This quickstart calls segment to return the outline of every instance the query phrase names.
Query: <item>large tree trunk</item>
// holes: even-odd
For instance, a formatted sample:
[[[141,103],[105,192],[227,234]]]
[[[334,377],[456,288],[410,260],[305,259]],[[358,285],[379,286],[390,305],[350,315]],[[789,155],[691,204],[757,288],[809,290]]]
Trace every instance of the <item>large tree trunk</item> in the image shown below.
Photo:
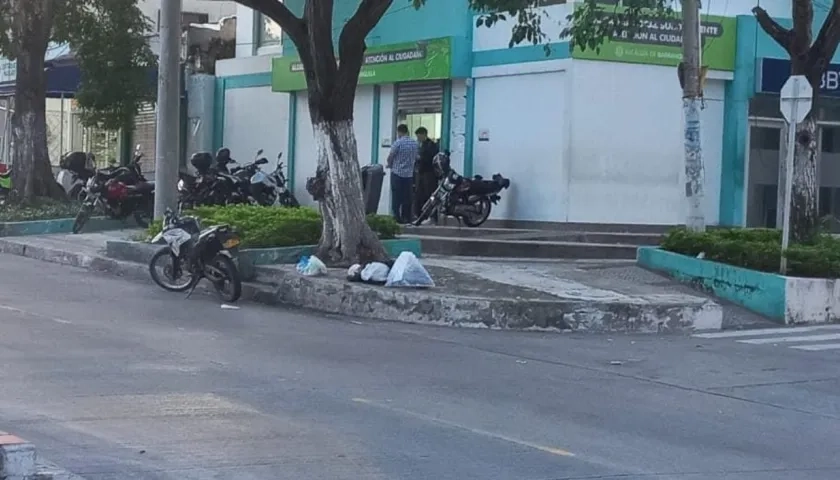
[[[310,101],[310,110],[318,162],[316,175],[307,185],[310,194],[318,201],[323,220],[323,231],[316,253],[319,258],[332,265],[348,266],[353,264],[387,260],[388,255],[378,237],[367,224],[362,192],[361,175],[358,159],[358,153],[352,118],[326,120],[321,112],[322,107],[317,101]],[[330,113],[343,110],[333,107],[328,109]]]
[[[817,232],[818,221],[817,182],[817,158],[818,154],[816,117],[809,115],[804,122],[797,125],[794,154],[793,180],[792,185],[790,227],[791,225],[791,242],[806,243],[812,240]]]
[[[65,192],[55,180],[52,173],[47,144],[46,107],[46,78],[44,57],[48,46],[52,14],[50,0],[23,0],[16,3],[18,9],[15,16],[18,48],[17,55],[16,92],[12,120],[12,130],[14,145],[12,172],[12,199],[19,202],[31,203],[39,197],[48,197],[56,199],[66,199]]]

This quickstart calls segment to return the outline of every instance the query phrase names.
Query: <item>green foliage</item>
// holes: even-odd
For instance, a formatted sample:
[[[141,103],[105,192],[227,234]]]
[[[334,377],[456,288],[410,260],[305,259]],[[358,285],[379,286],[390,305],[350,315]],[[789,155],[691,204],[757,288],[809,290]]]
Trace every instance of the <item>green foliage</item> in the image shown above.
[[[322,220],[318,210],[306,207],[296,208],[268,207],[248,205],[237,205],[233,206],[209,206],[199,207],[187,213],[201,219],[202,226],[225,224],[232,226],[240,233],[244,248],[262,248],[313,245],[318,243],[322,229]],[[399,225],[390,216],[370,215],[367,219],[368,223],[381,239],[392,239],[401,232]],[[158,234],[162,224],[158,221],[151,224],[148,230],[149,239]]]
[[[74,218],[79,210],[79,204],[74,202],[69,203],[65,202],[60,202],[44,199],[37,204],[29,205],[7,204],[0,207],[0,222],[12,222],[55,219],[70,218]]]
[[[54,27],[54,40],[68,42],[82,73],[81,83],[75,98],[81,108],[80,119],[84,125],[116,130],[131,125],[140,105],[154,102],[156,97],[155,84],[149,73],[157,64],[157,59],[149,47],[146,33],[150,31],[151,24],[138,7],[138,0],[69,0],[56,19]]]
[[[574,11],[564,19],[550,17],[546,10],[538,8],[550,2],[546,0],[468,0],[469,7],[480,14],[475,25],[480,26],[492,27],[500,21],[513,21],[509,48],[525,42],[537,45],[568,38],[572,47],[579,46],[582,50],[591,49],[598,51],[605,40],[627,35],[631,36],[640,29],[645,22],[672,14],[671,3],[664,0],[625,0],[612,5],[601,3],[596,0],[585,0],[580,3],[576,3]],[[558,39],[549,38],[542,29],[544,22],[568,23]],[[426,0],[414,0],[415,4],[423,4]],[[546,52],[550,52],[549,46],[545,44]]]
[[[669,232],[662,241],[661,249],[690,256],[696,256],[703,253],[704,259],[765,272],[778,272],[781,253],[781,231],[771,229],[711,229],[703,233],[692,232],[684,228],[678,228]],[[840,278],[840,240],[830,235],[819,235],[812,244],[791,244],[785,254],[788,261],[788,274],[793,276],[827,278]]]

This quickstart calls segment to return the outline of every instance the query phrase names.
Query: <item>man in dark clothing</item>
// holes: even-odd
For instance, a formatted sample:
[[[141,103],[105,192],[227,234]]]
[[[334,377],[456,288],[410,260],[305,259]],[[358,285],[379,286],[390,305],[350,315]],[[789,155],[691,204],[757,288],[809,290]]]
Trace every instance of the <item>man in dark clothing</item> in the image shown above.
[[[415,179],[414,192],[414,211],[415,217],[419,216],[423,206],[437,187],[438,182],[433,169],[433,161],[434,157],[439,151],[439,147],[437,143],[428,138],[428,130],[421,125],[415,132],[419,147],[414,179]],[[432,221],[436,223],[437,219],[435,216]]]

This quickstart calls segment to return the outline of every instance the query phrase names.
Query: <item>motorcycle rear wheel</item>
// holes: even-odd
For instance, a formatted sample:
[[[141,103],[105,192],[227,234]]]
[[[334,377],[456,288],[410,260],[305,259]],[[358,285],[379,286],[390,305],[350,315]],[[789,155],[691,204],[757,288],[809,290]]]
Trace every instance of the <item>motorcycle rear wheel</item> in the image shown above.
[[[182,292],[191,288],[195,279],[193,275],[180,265],[178,278],[173,278],[175,271],[175,266],[181,261],[173,255],[169,247],[163,247],[156,252],[149,263],[149,272],[152,279],[156,284],[165,290],[176,292]],[[158,272],[158,266],[162,267],[164,279]],[[162,260],[169,261],[169,265],[165,264],[158,265]],[[173,283],[182,278],[184,279],[183,283]]]
[[[216,271],[216,275],[207,277],[213,284],[223,301],[232,303],[237,301],[241,297],[242,291],[242,282],[240,273],[234,261],[229,257],[225,255],[219,254],[212,260],[211,265]]]
[[[72,234],[77,234],[81,232],[84,226],[92,216],[93,206],[85,203],[81,207],[75,218],[74,223],[72,229]]]
[[[470,227],[478,227],[485,223],[491,213],[492,205],[490,201],[487,197],[482,197],[475,206],[480,208],[479,212],[475,216],[471,215],[462,216],[464,224]]]

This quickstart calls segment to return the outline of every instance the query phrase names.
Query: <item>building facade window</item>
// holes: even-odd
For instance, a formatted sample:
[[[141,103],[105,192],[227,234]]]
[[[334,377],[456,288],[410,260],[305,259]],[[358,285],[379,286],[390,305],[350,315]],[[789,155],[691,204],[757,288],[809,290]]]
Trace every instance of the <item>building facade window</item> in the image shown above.
[[[268,46],[281,45],[281,30],[279,25],[269,18],[257,12],[256,17],[256,44],[257,48]]]

